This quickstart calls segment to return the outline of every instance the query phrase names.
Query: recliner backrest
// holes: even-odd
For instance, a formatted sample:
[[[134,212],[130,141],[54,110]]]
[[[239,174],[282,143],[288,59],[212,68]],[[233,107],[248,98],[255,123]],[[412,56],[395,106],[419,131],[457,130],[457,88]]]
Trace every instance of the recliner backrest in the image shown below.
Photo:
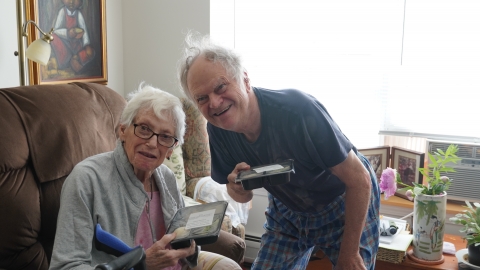
[[[65,179],[76,164],[87,157],[115,149],[119,119],[126,102],[122,96],[106,86],[92,83],[71,83],[69,84],[24,86],[0,89],[0,269],[48,269],[55,235],[61,188]]]

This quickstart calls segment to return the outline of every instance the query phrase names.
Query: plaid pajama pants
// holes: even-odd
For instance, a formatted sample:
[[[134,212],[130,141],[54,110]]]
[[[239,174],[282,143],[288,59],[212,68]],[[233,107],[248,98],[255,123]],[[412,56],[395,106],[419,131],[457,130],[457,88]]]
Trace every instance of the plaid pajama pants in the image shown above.
[[[300,269],[306,269],[310,257],[313,250],[322,250],[328,257],[334,266],[336,264],[342,239],[344,226],[345,194],[339,196],[319,213],[308,214],[295,212],[289,209],[279,201],[269,194],[269,205],[266,211],[266,221],[264,227],[266,231],[262,237],[260,249],[251,269],[283,269],[287,270]],[[372,188],[369,208],[364,229],[360,241],[360,253],[367,268],[373,270],[375,266],[375,261],[379,243],[379,215],[380,193],[376,176],[368,161],[359,153],[359,158],[370,173]]]

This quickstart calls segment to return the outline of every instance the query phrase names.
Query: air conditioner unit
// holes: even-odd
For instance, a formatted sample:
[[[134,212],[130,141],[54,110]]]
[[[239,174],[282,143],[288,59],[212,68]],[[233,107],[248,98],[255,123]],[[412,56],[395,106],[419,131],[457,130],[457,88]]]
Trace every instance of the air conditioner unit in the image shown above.
[[[445,152],[450,144],[458,145],[458,149],[457,156],[463,159],[456,163],[447,164],[448,166],[453,167],[456,172],[446,173],[445,175],[452,179],[452,183],[447,191],[448,196],[448,200],[459,201],[480,201],[480,144],[448,141],[426,140],[427,152],[431,154],[439,149]],[[428,163],[429,165],[431,163],[427,154]]]

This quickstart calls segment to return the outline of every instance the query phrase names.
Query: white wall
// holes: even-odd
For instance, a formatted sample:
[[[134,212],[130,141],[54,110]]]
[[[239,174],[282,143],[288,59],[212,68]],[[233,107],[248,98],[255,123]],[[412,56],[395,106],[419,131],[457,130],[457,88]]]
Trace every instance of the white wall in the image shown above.
[[[124,63],[124,59],[123,28],[124,23],[122,17],[123,11],[123,5],[117,0],[112,1],[106,0],[106,8],[107,48],[107,56],[108,86],[122,95],[125,95],[124,84],[124,71],[123,67]]]
[[[174,1],[160,0],[144,0],[140,2],[124,0],[123,5],[124,75],[125,93],[135,89],[138,85],[142,81],[177,95],[179,94],[176,79],[176,71],[177,61],[181,55],[184,33],[191,28],[204,34],[209,33],[210,18],[209,20],[210,7],[209,0],[178,0]]]
[[[18,59],[14,55],[14,51],[18,51],[17,38],[16,7],[16,0],[1,0],[0,18],[2,18],[2,23],[0,23],[0,88],[16,86],[20,85],[19,78]]]
[[[145,0],[140,2],[128,0],[106,0],[107,55],[108,86],[119,93],[125,96],[137,87],[139,82],[144,81],[154,86],[178,95],[179,93],[176,88],[176,63],[181,54],[181,48],[184,32],[189,29],[194,29],[202,33],[209,33],[209,0],[197,0],[193,1],[181,0],[176,1],[160,0]],[[19,86],[18,59],[12,54],[18,49],[17,40],[16,0],[0,0],[1,7],[0,14],[2,21],[0,25],[0,88]]]

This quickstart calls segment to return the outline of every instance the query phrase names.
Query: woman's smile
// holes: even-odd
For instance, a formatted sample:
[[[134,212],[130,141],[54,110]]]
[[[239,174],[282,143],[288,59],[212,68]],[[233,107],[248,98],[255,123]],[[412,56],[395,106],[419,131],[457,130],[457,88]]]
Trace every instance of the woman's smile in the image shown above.
[[[157,157],[153,154],[147,152],[141,151],[138,152],[138,153],[148,158],[152,159],[156,159]]]

